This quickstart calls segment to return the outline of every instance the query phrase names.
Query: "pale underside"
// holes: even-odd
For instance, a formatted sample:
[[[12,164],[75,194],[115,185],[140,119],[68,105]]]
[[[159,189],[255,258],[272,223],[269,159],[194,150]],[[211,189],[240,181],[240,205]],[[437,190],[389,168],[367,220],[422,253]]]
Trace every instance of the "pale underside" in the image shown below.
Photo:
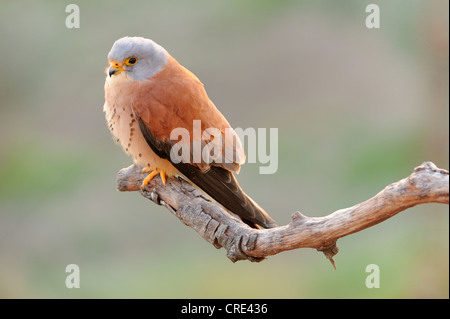
[[[110,130],[116,143],[120,144],[126,153],[132,157],[134,163],[139,166],[162,170],[169,176],[180,175],[169,161],[161,158],[152,151],[141,132],[135,115],[129,102],[119,98],[115,98],[113,106],[105,102],[104,107],[105,116]],[[107,79],[106,85],[112,85],[114,81],[127,81],[126,77],[113,77]]]

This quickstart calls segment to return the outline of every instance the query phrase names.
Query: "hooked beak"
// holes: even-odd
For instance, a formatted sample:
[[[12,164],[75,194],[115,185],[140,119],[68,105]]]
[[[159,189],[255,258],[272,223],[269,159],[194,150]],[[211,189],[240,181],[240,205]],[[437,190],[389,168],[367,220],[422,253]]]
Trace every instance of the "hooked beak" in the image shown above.
[[[110,66],[108,70],[108,73],[110,77],[115,74],[118,74],[125,70],[123,68],[118,62],[112,61],[110,62]]]

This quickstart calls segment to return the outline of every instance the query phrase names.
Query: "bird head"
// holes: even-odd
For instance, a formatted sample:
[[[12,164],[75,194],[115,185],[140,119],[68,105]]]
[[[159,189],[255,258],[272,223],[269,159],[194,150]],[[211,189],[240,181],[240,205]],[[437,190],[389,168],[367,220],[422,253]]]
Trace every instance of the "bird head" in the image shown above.
[[[168,58],[168,54],[165,49],[151,40],[140,37],[123,37],[114,43],[108,55],[108,60],[109,66],[107,70],[107,73],[109,77],[124,75],[134,80],[145,80],[150,78],[163,69],[167,62]]]

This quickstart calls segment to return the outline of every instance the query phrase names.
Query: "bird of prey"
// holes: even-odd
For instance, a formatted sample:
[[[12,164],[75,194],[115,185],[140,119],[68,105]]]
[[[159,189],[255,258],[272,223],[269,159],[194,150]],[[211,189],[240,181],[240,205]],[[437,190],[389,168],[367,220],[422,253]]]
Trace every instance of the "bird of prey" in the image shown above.
[[[231,212],[237,215],[245,222],[255,228],[269,228],[277,226],[272,218],[259,206],[243,192],[233,173],[238,173],[241,165],[245,162],[245,155],[239,138],[224,117],[209,98],[202,83],[194,74],[182,66],[161,46],[149,39],[138,37],[123,37],[114,43],[108,55],[109,66],[106,71],[104,112],[110,130],[116,142],[120,144],[128,155],[132,156],[134,163],[150,174],[143,180],[143,188],[147,185],[150,179],[159,174],[165,185],[166,177],[179,176],[185,178]],[[220,132],[222,143],[218,144],[221,156],[213,156],[194,161],[193,150],[203,149],[211,140],[205,140],[205,135],[194,134],[194,123],[199,123],[202,133],[209,128],[214,128]],[[189,133],[189,140],[183,142],[189,144],[190,155],[183,154],[183,160],[174,160],[171,151],[172,147],[182,141],[178,139],[171,139],[171,133],[175,128],[180,128]]]

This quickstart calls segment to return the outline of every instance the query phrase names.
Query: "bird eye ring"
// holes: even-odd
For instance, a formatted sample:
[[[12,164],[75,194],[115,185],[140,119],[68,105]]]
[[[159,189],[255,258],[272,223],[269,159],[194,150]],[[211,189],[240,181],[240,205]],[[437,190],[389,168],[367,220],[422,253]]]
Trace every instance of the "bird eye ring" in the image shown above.
[[[136,63],[137,61],[138,60],[134,57],[131,57],[127,59],[125,63],[127,64],[125,65],[132,65]]]

